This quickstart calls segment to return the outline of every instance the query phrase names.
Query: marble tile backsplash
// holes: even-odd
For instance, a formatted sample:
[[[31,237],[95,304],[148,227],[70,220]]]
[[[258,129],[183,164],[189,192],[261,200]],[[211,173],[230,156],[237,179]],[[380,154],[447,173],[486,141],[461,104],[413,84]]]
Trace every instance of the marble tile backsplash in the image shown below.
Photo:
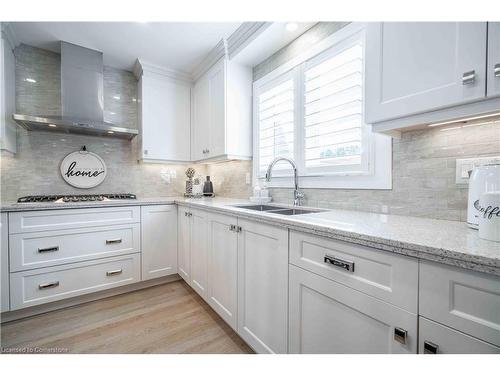
[[[386,213],[461,221],[466,221],[468,189],[466,185],[457,185],[455,181],[456,159],[481,156],[500,155],[500,122],[459,129],[449,129],[439,128],[411,131],[403,133],[401,139],[393,139],[393,190],[305,189],[305,205],[331,208],[350,209],[382,213]],[[274,202],[293,203],[293,193],[291,189],[270,189]]]
[[[184,192],[185,170],[188,165],[154,164],[142,164],[137,162],[138,148],[137,139],[130,141],[108,138],[65,134],[50,132],[28,132],[18,127],[18,152],[14,155],[2,152],[0,160],[1,202],[14,202],[19,196],[43,194],[72,194],[118,192],[131,192],[143,197],[153,197],[179,195]],[[27,114],[61,115],[60,60],[59,54],[25,45],[21,45],[14,50],[16,61],[16,112]],[[137,81],[131,72],[116,69],[104,66],[104,120],[126,127],[137,128]],[[99,187],[84,190],[74,188],[65,183],[59,172],[59,164],[63,157],[69,153],[80,149],[83,145],[103,158],[108,168],[108,177]],[[176,176],[167,184],[161,177],[161,171],[175,172]],[[206,168],[203,164],[194,167],[203,175]]]

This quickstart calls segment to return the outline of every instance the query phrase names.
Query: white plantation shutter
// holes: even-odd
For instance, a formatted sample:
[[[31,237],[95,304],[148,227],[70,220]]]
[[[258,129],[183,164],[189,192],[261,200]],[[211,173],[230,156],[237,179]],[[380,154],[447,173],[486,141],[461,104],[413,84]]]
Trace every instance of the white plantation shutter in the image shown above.
[[[365,24],[352,23],[324,40],[308,49],[255,82],[253,95],[254,107],[253,119],[254,127],[254,178],[263,179],[268,165],[275,157],[282,156],[293,158],[298,168],[301,186],[311,188],[367,188],[384,189],[392,187],[391,138],[372,132],[371,126],[364,123],[364,84]],[[273,172],[272,186],[292,187],[291,169],[288,163],[278,163]]]
[[[258,156],[259,176],[264,176],[270,162],[275,158],[279,156],[294,157],[295,114],[294,79],[292,75],[288,74],[277,79],[264,87],[258,92],[255,100],[258,129]],[[287,168],[286,165],[276,164],[276,170]]]
[[[356,172],[364,169],[366,162],[363,157],[363,47],[361,39],[353,39],[341,49],[335,48],[328,50],[305,64],[304,75],[304,166],[306,173]]]

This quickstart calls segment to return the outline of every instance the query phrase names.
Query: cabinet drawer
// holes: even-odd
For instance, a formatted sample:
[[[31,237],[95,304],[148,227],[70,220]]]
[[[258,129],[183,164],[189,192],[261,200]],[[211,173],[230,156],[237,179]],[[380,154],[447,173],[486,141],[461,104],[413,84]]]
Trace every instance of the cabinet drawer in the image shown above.
[[[413,354],[417,352],[417,315],[413,314],[336,282],[297,267],[291,265],[289,272],[289,353],[332,354],[383,354],[387,353],[402,354]],[[403,343],[395,339],[396,330],[402,333],[406,332],[406,338]]]
[[[421,317],[419,319],[419,354],[500,354],[500,347],[495,346],[437,323]]]
[[[129,255],[72,264],[68,265],[51,267],[14,273],[10,274],[11,296],[11,309],[13,310],[50,302],[124,285],[140,281],[140,254]]]
[[[108,207],[85,209],[69,209],[38,211],[17,212],[9,214],[9,234],[18,233],[54,230],[72,229],[85,227],[104,226],[116,224],[128,224],[140,222],[140,206],[125,207]]]
[[[81,261],[140,252],[140,224],[130,224],[126,225],[118,225],[107,227],[88,228],[56,231],[21,233],[10,235],[10,271],[14,272]]]
[[[290,231],[290,263],[346,285],[350,287],[412,312],[417,312],[418,279],[418,260],[342,241],[328,239],[312,235]],[[349,269],[343,268],[345,264]]]
[[[500,347],[500,278],[497,276],[461,269],[454,267],[422,261],[420,265],[420,295],[419,314]]]

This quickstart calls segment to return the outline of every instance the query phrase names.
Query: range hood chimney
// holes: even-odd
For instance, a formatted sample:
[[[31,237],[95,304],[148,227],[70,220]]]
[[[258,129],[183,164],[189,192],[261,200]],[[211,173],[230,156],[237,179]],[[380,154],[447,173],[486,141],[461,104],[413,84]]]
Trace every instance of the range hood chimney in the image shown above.
[[[14,114],[13,117],[16,122],[28,130],[37,130],[94,135],[103,135],[131,139],[138,134],[138,130],[125,128],[104,121],[103,108],[103,53],[65,42],[61,42],[61,80],[62,116],[58,117],[50,116],[35,116],[19,114]]]

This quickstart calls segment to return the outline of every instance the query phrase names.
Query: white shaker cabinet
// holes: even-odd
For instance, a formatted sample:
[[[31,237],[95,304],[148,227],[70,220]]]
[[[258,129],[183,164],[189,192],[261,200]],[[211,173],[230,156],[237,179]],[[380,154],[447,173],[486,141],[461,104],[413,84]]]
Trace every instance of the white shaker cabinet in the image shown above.
[[[179,162],[190,161],[190,143],[191,134],[190,130],[191,96],[191,83],[151,72],[144,67],[138,85],[139,98],[140,152],[139,159],[145,162]]]
[[[487,96],[490,97],[500,96],[500,22],[488,22],[488,50],[487,73],[488,80],[487,85]]]
[[[207,212],[200,210],[190,210],[191,240],[190,267],[191,272],[190,283],[191,287],[203,298],[207,301],[208,264],[207,243],[208,238],[207,237],[208,233]]]
[[[290,264],[289,279],[289,353],[332,354],[377,354],[392,353],[413,354],[417,352],[417,315],[391,305],[380,300],[336,282],[297,267]]]
[[[365,123],[374,123],[480,100],[486,97],[486,58],[487,22],[385,22],[368,24],[366,33],[365,84]]]
[[[0,284],[1,288],[0,292],[1,296],[0,305],[0,312],[9,311],[10,307],[9,302],[9,272],[8,233],[8,224],[7,213],[3,212],[1,215],[0,227],[1,233],[0,241],[1,239],[0,248]]]
[[[192,110],[193,118],[192,125],[191,156],[193,161],[235,159],[251,159],[252,127],[251,119],[252,99],[252,69],[222,58],[196,81],[193,88],[192,103]]]
[[[191,213],[189,208],[178,206],[178,241],[177,245],[178,267],[178,272],[181,277],[189,284],[191,284],[191,261],[190,263],[191,255],[191,222],[190,217]]]
[[[238,279],[237,270],[238,234],[235,229],[238,220],[234,217],[216,214],[208,214],[208,304],[235,330],[237,330],[237,285]]]
[[[419,354],[500,354],[500,347],[498,347],[435,322],[419,316]]]
[[[146,280],[177,273],[177,209],[176,205],[154,205],[150,206],[141,206],[141,227],[142,249],[142,279]]]
[[[0,42],[0,150],[5,150],[15,154],[17,150],[16,140],[17,127],[12,118],[12,114],[15,113],[15,58],[12,49],[12,47],[2,31]]]
[[[238,333],[258,353],[275,353],[282,354],[287,353],[288,326],[288,230],[282,227],[262,224],[251,221],[238,219],[238,229],[239,233],[238,244]]]

